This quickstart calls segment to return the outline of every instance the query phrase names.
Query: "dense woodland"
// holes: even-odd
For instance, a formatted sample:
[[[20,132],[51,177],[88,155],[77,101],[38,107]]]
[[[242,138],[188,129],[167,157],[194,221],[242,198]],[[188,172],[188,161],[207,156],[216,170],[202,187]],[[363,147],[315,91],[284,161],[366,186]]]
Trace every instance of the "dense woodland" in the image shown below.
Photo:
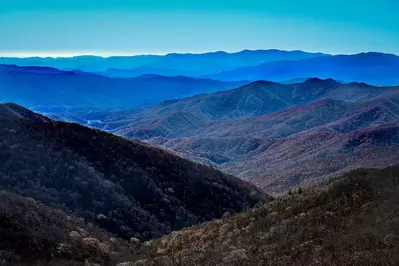
[[[21,266],[34,265],[68,265],[75,266],[82,265],[155,266],[218,265],[222,266],[261,265],[397,265],[399,261],[399,210],[397,204],[399,200],[399,166],[378,170],[363,169],[351,172],[323,187],[314,189],[290,191],[287,195],[239,214],[226,214],[222,218],[184,229],[151,241],[143,242],[133,238],[128,242],[114,237],[92,225],[58,210],[50,208],[30,198],[23,198],[7,192],[1,192],[0,217],[1,225],[0,236],[2,240],[0,245],[1,265],[17,265]]]
[[[263,194],[254,186],[231,176],[227,176],[216,170],[180,158],[163,151],[138,142],[134,142],[102,132],[74,124],[55,122],[30,112],[16,105],[6,105],[0,113],[0,188],[24,196],[31,197],[52,207],[56,207],[72,213],[126,239],[134,237],[144,240],[162,235],[171,231],[222,216],[226,212],[236,212],[249,208],[263,198]]]
[[[32,198],[27,198],[21,197],[9,192],[1,191],[0,196],[0,265],[32,265],[33,263],[55,265],[81,265],[84,261],[88,260],[101,263],[107,263],[111,261],[111,251],[112,247],[105,242],[112,236],[93,226],[88,226],[83,220],[69,215],[59,210],[50,208]]]
[[[128,265],[179,266],[200,265],[211,266],[312,265],[399,265],[399,166],[378,170],[360,169],[346,174],[337,180],[321,188],[292,191],[287,195],[249,211],[209,222],[170,234],[154,241],[150,247],[142,247],[141,253],[136,262]]]

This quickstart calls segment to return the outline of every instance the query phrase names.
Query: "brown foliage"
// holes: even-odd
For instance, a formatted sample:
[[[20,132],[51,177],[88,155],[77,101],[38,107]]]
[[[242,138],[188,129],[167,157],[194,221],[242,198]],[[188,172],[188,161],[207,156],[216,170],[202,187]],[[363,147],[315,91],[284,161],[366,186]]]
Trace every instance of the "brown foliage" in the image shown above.
[[[380,170],[360,170],[348,173],[338,180],[325,187],[304,191],[300,194],[288,195],[249,211],[226,218],[209,222],[164,236],[141,250],[141,257],[149,260],[148,265],[174,265],[184,266],[193,265],[219,266],[266,265],[397,265],[399,261],[399,247],[398,243],[399,223],[399,166]],[[165,258],[174,263],[165,264]]]

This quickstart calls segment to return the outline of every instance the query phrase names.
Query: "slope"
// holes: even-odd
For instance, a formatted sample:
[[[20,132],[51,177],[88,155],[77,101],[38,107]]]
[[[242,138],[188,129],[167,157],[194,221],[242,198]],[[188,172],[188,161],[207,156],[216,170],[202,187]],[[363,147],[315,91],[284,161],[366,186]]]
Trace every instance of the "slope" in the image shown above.
[[[317,185],[345,171],[362,167],[384,167],[395,164],[399,159],[397,147],[399,140],[397,136],[399,127],[397,123],[371,127],[358,131],[345,133],[327,132],[307,132],[279,139],[258,138],[249,136],[235,137],[202,137],[167,139],[155,138],[149,140],[150,144],[159,145],[183,157],[209,165],[242,178],[251,180],[270,193],[281,193],[295,187],[309,187]],[[349,143],[355,143],[353,148],[348,148]]]
[[[339,101],[356,102],[365,101],[383,95],[390,95],[398,91],[398,87],[376,87],[365,84],[358,83],[342,84],[331,79],[323,80],[312,78],[302,83],[294,84],[281,84],[263,81],[254,82],[236,89],[208,94],[198,95],[184,99],[164,102],[141,110],[132,111],[116,112],[107,117],[102,117],[103,123],[103,128],[117,134],[134,138],[144,139],[150,136],[175,137],[187,137],[195,135],[209,127],[218,128],[224,132],[227,125],[241,123],[239,118],[257,117],[285,110],[296,106],[310,103],[327,98]],[[192,128],[181,128],[179,123],[169,123],[167,130],[163,130],[161,135],[150,131],[154,129],[154,124],[159,125],[166,121],[170,121],[168,117],[177,112],[184,112],[193,119],[192,125],[197,124]],[[291,109],[296,114],[304,112],[311,117],[314,107],[309,106],[307,111],[303,109]],[[244,122],[252,121],[252,126],[258,129],[258,118],[251,119]],[[219,123],[219,120],[232,120],[233,122],[225,122]],[[194,119],[202,121],[196,124]],[[337,106],[336,110],[342,108]]]
[[[132,250],[128,243],[114,237],[110,234],[92,225],[86,224],[82,218],[75,217],[58,209],[53,209],[31,198],[24,198],[8,192],[0,191],[0,235],[1,239],[0,248],[0,257],[2,265],[9,265],[30,266],[34,265],[63,266],[93,265],[98,262],[102,265],[114,265],[118,262],[124,261],[134,257]]]
[[[218,217],[224,213],[240,211],[255,204],[264,195],[252,185],[208,167],[191,162],[143,143],[128,140],[103,132],[78,125],[52,121],[48,119],[44,121],[36,119],[37,115],[19,106],[9,104],[0,106],[0,110],[9,110],[0,114],[0,188],[41,201],[50,206],[69,210],[111,232],[124,237],[136,237],[142,239],[152,238],[180,228]]]
[[[174,152],[185,158],[206,164],[245,179],[250,178],[269,192],[280,193],[296,186],[308,187],[316,185],[347,170],[368,166],[383,167],[394,164],[398,158],[396,144],[399,144],[394,137],[398,123],[388,124],[399,120],[399,102],[398,87],[376,87],[361,83],[342,84],[331,79],[323,80],[312,78],[302,83],[287,85],[261,81],[228,91],[196,96],[181,100],[169,101],[138,111],[117,112],[104,119],[104,129],[129,138],[140,139]],[[362,134],[369,135],[369,141],[352,150],[344,148],[346,143]]]
[[[142,256],[136,259],[136,265],[205,265],[241,266],[264,265],[397,265],[399,261],[399,210],[397,202],[399,201],[399,167],[393,167],[380,170],[360,170],[348,173],[338,180],[324,187],[288,195],[247,212],[202,224],[202,225],[176,232],[152,242],[151,247],[142,247]]]
[[[399,95],[380,96],[370,101],[350,103],[327,99],[264,116],[244,119],[225,121],[216,121],[196,134],[189,137],[168,138],[164,137],[154,137],[147,140],[151,143],[159,145],[184,157],[207,164],[242,178],[250,178],[270,192],[281,192],[296,186],[306,187],[315,185],[327,179],[344,171],[361,167],[382,167],[392,165],[399,159],[397,151],[398,139]]]

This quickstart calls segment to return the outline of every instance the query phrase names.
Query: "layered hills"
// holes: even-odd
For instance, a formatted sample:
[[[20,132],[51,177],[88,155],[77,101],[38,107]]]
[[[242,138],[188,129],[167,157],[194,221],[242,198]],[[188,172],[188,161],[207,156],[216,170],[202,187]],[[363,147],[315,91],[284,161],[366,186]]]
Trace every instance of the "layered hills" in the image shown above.
[[[108,231],[124,238],[135,237],[141,239],[147,239],[165,234],[172,231],[221,216],[225,213],[241,211],[252,206],[265,197],[263,193],[251,184],[208,167],[191,162],[138,141],[131,141],[103,132],[74,124],[54,121],[14,104],[0,105],[0,189],[37,200],[52,208],[58,208],[91,222]]]
[[[283,83],[295,83],[305,80],[310,77],[316,77],[324,79],[331,78],[344,82],[361,82],[381,86],[395,85],[399,84],[399,75],[397,71],[399,63],[399,59],[397,55],[374,52],[345,55],[330,55],[319,53],[311,53],[300,51],[261,50],[245,50],[235,53],[218,52],[199,54],[178,54],[154,55],[103,57],[93,56],[82,56],[66,58],[42,58],[38,57],[26,58],[0,58],[0,64],[54,68],[68,71],[81,72],[88,72],[108,77],[119,78],[127,78],[138,77],[142,75],[185,76],[200,78],[208,78],[226,81],[240,81],[247,80],[251,81],[266,80]]]
[[[399,265],[399,181],[399,95],[398,56],[378,53],[336,56],[298,51],[260,50],[244,51],[238,53],[174,54],[159,56],[46,58],[0,58],[0,102],[17,102],[31,109],[12,103],[0,105],[0,265],[33,266],[138,266],[187,265],[222,266],[300,265]]]
[[[311,78],[302,83],[288,84],[282,84],[264,81],[257,81],[235,89],[208,94],[203,94],[183,99],[166,101],[142,110],[121,112],[112,114],[106,122],[110,125],[111,130],[115,125],[120,126],[120,122],[126,121],[126,124],[138,122],[143,125],[143,121],[152,121],[155,116],[161,118],[169,116],[173,116],[177,113],[192,113],[198,118],[210,120],[227,120],[260,116],[280,111],[297,106],[310,103],[327,98],[340,101],[357,102],[368,100],[378,96],[394,94],[398,89],[398,87],[378,87],[372,86],[362,83],[355,83],[343,84],[331,79],[324,80],[316,78]]]
[[[395,55],[370,52],[352,55],[342,55],[318,57],[299,60],[269,62],[255,66],[240,68],[207,76],[214,79],[234,81],[235,80],[249,80],[253,81],[258,80],[283,81],[307,77],[330,78],[338,80],[350,82],[352,81],[369,83],[375,85],[395,85],[399,84],[399,75],[397,70],[399,65],[399,57]]]
[[[147,75],[134,78],[110,78],[95,74],[78,71],[64,71],[47,67],[21,67],[13,65],[0,65],[0,102],[15,102],[41,112],[74,115],[75,119],[79,119],[79,113],[73,110],[86,110],[90,112],[98,110],[110,110],[132,109],[152,105],[168,99],[175,99],[200,93],[213,92],[234,88],[246,82],[224,82],[207,79],[199,79],[180,76],[172,77],[167,77],[156,75]]]
[[[182,75],[187,76],[194,76],[198,77],[203,75],[212,74],[217,72],[230,70],[242,67],[251,66],[269,62],[285,60],[297,60],[327,55],[320,53],[309,53],[300,51],[260,50],[244,50],[244,51],[233,53],[221,52],[223,51],[200,54],[180,54],[176,53],[164,55],[116,56],[106,58],[97,56],[80,56],[68,58],[42,58],[38,57],[24,58],[0,58],[0,64],[13,64],[21,66],[36,66],[51,67],[66,70],[78,70],[100,74],[113,77],[134,77],[146,74],[154,74],[170,76]]]
[[[141,139],[173,151],[182,156],[220,169],[228,173],[244,178],[251,178],[268,191],[281,192],[296,186],[312,186],[347,170],[366,166],[381,167],[393,164],[398,160],[396,144],[399,144],[396,137],[398,126],[396,122],[399,117],[399,97],[397,87],[376,87],[361,83],[342,84],[331,79],[323,80],[313,78],[301,83],[284,85],[277,83],[258,81],[234,90],[196,96],[182,100],[168,101],[139,111],[115,113],[104,119],[104,128],[116,134],[135,139]]]

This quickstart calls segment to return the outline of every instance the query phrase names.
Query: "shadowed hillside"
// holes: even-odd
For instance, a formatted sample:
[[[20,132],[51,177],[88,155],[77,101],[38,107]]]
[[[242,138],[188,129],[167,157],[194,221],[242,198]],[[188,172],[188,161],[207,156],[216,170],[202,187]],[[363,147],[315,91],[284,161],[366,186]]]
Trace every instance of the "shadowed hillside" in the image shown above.
[[[71,211],[76,215],[82,217],[119,236],[147,239],[207,220],[222,216],[226,212],[235,212],[243,210],[256,204],[263,196],[254,186],[208,167],[191,162],[143,143],[124,139],[110,134],[78,125],[52,121],[14,104],[0,105],[0,188],[41,201],[49,206]]]
[[[0,191],[0,257],[1,265],[29,265],[68,266],[88,265],[88,263],[99,263],[102,265],[114,265],[118,262],[132,258],[132,249],[127,242],[113,237],[108,233],[92,225],[86,224],[82,218],[77,218],[57,209],[52,209],[42,203],[36,201],[32,198],[24,198],[8,192]]]

